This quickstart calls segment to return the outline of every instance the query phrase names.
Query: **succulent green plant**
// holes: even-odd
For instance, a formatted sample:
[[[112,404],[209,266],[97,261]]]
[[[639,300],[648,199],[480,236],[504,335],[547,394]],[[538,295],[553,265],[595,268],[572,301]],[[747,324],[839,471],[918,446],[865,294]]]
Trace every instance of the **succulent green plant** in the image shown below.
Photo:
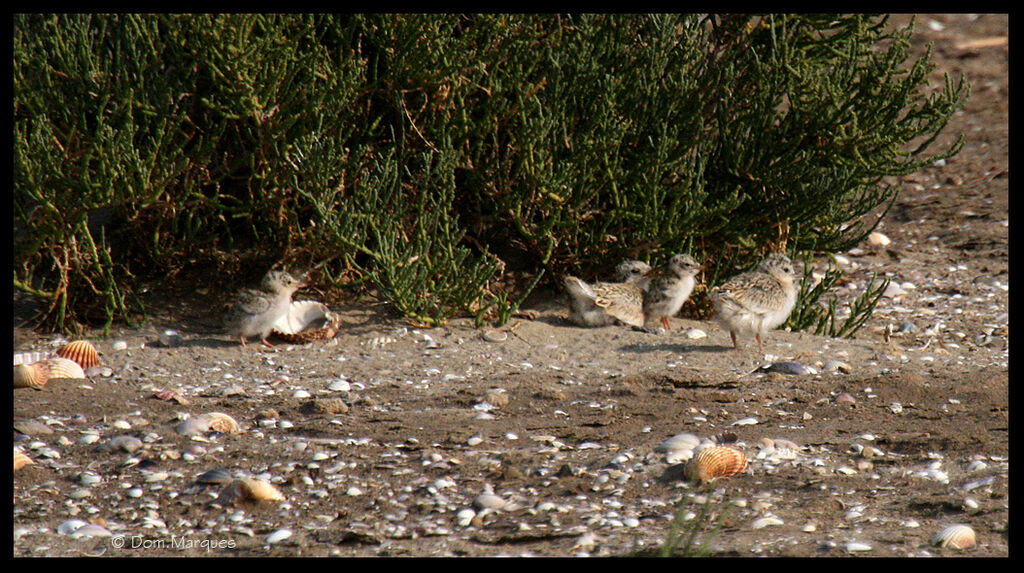
[[[131,320],[141,312],[133,293],[140,280],[188,273],[189,260],[229,266],[233,256],[273,262],[325,261],[317,271],[334,288],[372,288],[400,314],[430,324],[464,312],[483,322],[506,322],[536,286],[565,274],[600,275],[625,258],[660,260],[685,251],[704,261],[714,281],[758,261],[768,249],[798,253],[843,251],[864,238],[900,190],[886,182],[958,152],[963,140],[939,147],[936,139],[966,100],[970,86],[948,77],[941,89],[929,90],[930,56],[910,57],[911,27],[896,27],[878,15],[512,14],[18,14],[13,21],[14,286],[46,300],[43,326],[70,331],[80,322]]]

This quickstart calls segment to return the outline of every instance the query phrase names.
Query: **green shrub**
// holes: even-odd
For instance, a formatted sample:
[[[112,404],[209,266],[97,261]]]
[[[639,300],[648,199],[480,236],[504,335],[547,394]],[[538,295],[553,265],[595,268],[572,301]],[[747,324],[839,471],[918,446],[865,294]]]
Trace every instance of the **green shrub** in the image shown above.
[[[882,184],[885,176],[906,174],[959,151],[960,142],[932,153],[928,151],[969,90],[948,78],[944,89],[926,94],[929,56],[906,63],[911,29],[891,29],[883,16],[538,15],[141,15],[113,15],[17,15],[14,20],[14,286],[50,300],[42,324],[69,331],[79,321],[110,323],[140,310],[131,292],[138,278],[173,275],[194,260],[231,267],[224,253],[258,262],[315,263],[325,283],[350,289],[353,269],[403,316],[433,325],[463,311],[481,320],[504,322],[537,284],[569,271],[603,275],[622,258],[662,259],[687,250],[710,266],[710,287],[772,250],[834,252],[858,243],[878,222],[864,216],[894,199],[898,189]]]

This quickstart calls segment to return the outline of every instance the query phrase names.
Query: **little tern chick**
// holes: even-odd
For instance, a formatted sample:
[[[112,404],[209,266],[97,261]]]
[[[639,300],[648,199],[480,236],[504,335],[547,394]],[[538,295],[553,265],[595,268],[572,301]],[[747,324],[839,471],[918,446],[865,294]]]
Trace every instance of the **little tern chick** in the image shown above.
[[[695,276],[703,268],[698,261],[688,254],[676,254],[669,261],[667,274],[658,277],[651,283],[646,292],[643,300],[644,328],[651,332],[658,321],[665,330],[671,330],[668,318],[675,315],[679,311],[694,289],[696,283]]]
[[[244,349],[248,337],[259,336],[263,345],[272,347],[267,339],[276,321],[288,312],[292,294],[297,290],[307,285],[284,270],[271,270],[264,277],[258,288],[245,288],[239,294],[226,319],[227,333],[239,339]]]
[[[716,318],[730,333],[735,349],[739,348],[736,336],[753,334],[757,340],[759,351],[763,352],[762,336],[785,322],[794,308],[797,297],[793,262],[784,253],[772,253],[760,263],[757,270],[739,275],[712,290],[711,295],[716,311]]]
[[[575,276],[567,276],[562,280],[569,295],[569,320],[578,326],[591,327],[610,325],[618,322],[633,326],[642,326],[643,322],[642,304],[644,291],[650,279],[647,275],[650,270],[650,266],[641,261],[627,260],[619,264],[616,269],[616,283],[598,282],[590,285]]]

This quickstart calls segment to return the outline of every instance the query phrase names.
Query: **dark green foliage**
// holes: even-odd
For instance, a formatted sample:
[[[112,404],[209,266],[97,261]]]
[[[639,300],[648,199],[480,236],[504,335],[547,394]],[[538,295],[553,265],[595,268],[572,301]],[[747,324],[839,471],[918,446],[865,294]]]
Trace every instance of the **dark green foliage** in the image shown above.
[[[318,264],[323,280],[341,288],[353,286],[353,269],[400,313],[420,322],[437,323],[461,311],[476,314],[479,321],[504,322],[539,282],[569,272],[606,275],[624,257],[659,261],[688,250],[710,267],[709,287],[757,261],[768,249],[831,252],[856,244],[877,222],[863,217],[896,197],[882,177],[909,173],[959,150],[960,142],[931,154],[927,149],[968,95],[966,86],[948,80],[943,90],[925,94],[929,57],[907,63],[909,30],[891,30],[884,18],[869,16],[521,15],[135,15],[19,15],[14,18],[14,285],[52,301],[45,324],[67,330],[80,320],[105,322],[133,316],[135,279],[178,273],[189,260],[225,261],[214,253],[245,253],[252,261]]]

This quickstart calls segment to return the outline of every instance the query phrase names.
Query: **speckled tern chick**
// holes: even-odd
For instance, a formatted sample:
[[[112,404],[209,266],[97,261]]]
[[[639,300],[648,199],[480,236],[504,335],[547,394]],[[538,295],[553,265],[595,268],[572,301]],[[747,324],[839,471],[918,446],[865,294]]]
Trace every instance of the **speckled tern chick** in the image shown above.
[[[793,263],[784,253],[772,253],[760,263],[757,270],[739,275],[712,290],[711,295],[716,311],[716,317],[730,333],[735,348],[739,349],[737,335],[754,335],[758,344],[759,351],[763,352],[762,337],[786,321],[795,306],[797,296]]]
[[[651,283],[646,292],[643,300],[644,328],[649,331],[654,331],[659,323],[666,330],[671,330],[668,318],[675,315],[679,311],[694,289],[696,282],[695,276],[702,268],[699,262],[688,254],[676,254],[668,262],[668,273],[658,277]]]
[[[271,270],[264,277],[259,287],[242,289],[229,313],[226,322],[228,334],[239,339],[244,348],[246,344],[246,339],[253,336],[259,336],[262,344],[271,347],[267,339],[276,321],[287,313],[291,302],[291,296],[297,290],[307,285],[284,270]]]
[[[574,276],[567,276],[562,280],[569,295],[569,321],[580,326],[591,327],[610,325],[617,322],[634,326],[642,326],[643,322],[642,306],[644,289],[649,281],[650,266],[641,261],[629,260],[619,264],[616,269],[616,283],[600,282],[589,284]]]

